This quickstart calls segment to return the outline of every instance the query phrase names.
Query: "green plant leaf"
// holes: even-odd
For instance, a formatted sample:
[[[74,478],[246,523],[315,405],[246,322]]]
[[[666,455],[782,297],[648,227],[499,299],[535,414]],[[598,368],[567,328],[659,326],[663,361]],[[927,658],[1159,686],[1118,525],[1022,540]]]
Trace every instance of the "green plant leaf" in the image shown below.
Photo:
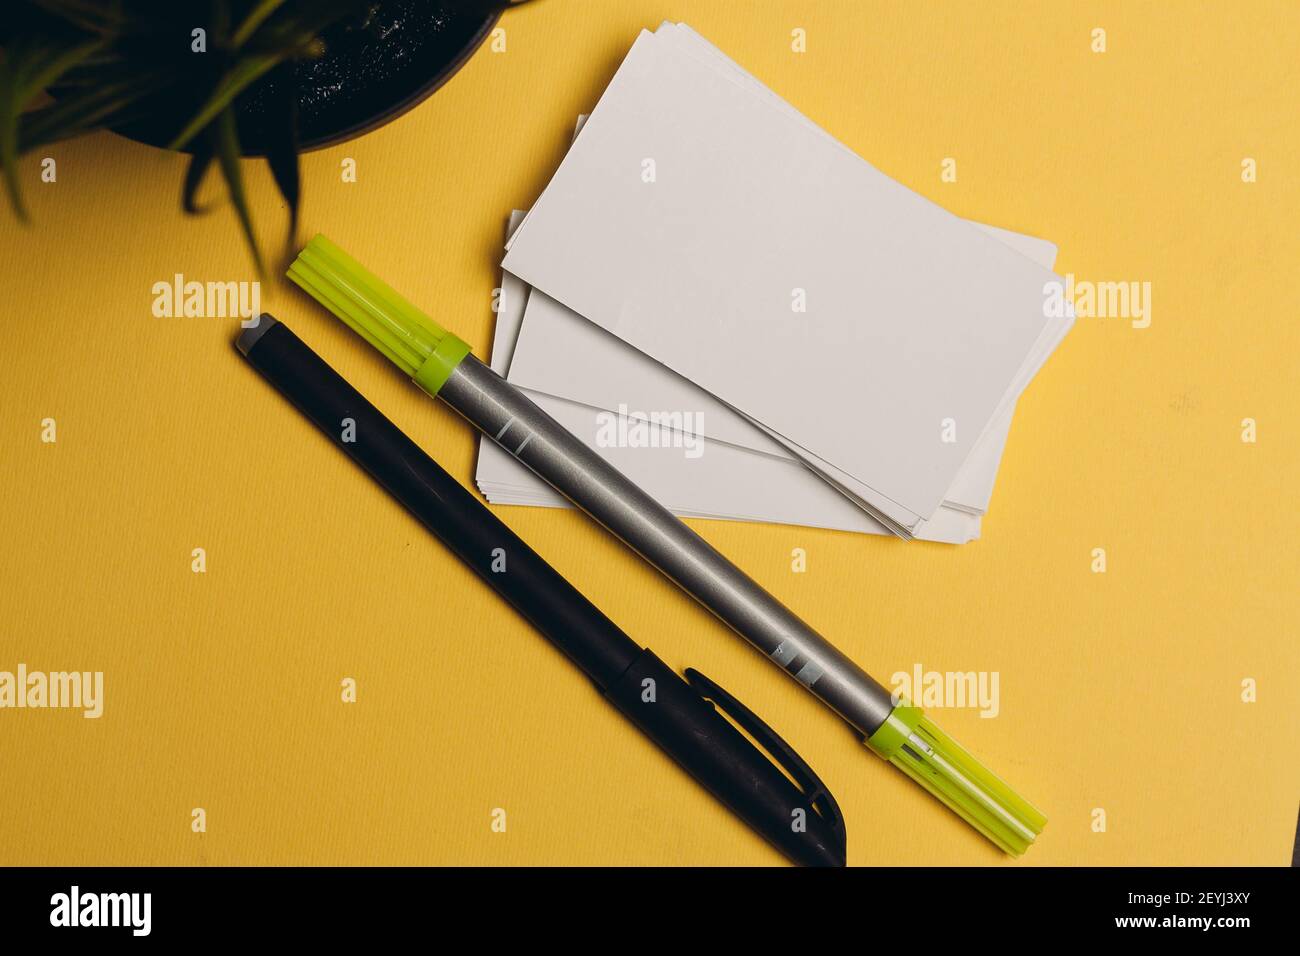
[[[237,48],[243,45],[272,13],[283,4],[285,0],[260,0],[235,31],[232,38],[233,45]]]
[[[205,140],[197,146],[188,163],[182,189],[182,208],[187,214],[196,215],[201,211],[196,202],[197,192],[214,157],[211,143]]]
[[[70,69],[102,47],[102,40],[48,40],[44,42],[36,41],[13,52],[14,59],[23,65],[17,74],[20,84],[15,88],[20,107],[26,105]]]
[[[177,150],[185,146],[244,90],[282,62],[308,52],[319,30],[359,7],[358,0],[315,0],[306,11],[295,12],[270,23],[264,21],[275,9],[269,10],[242,41],[248,48],[240,50],[234,66],[222,76],[207,101],[167,147]],[[264,0],[259,5],[259,9],[266,4]]]
[[[88,40],[83,37],[59,38],[33,36],[10,44],[0,65],[0,165],[12,207],[20,220],[27,221],[27,211],[22,199],[17,171],[19,120],[23,110],[37,95],[64,73],[98,49],[102,40]]]
[[[264,268],[254,232],[244,187],[240,165],[240,151],[234,107],[227,107],[220,115],[216,124],[217,152],[222,173],[226,181],[231,201],[235,208],[251,252],[259,278],[264,276]]]
[[[297,4],[267,24],[248,39],[245,52],[258,51],[282,51],[293,56],[309,55],[320,31],[348,15],[356,15],[368,10],[373,4],[358,0],[314,0],[309,4]]]
[[[35,0],[31,5],[77,28],[88,32],[104,34],[117,32],[123,25],[122,5],[117,3],[105,3],[98,0]]]
[[[204,105],[166,148],[174,150],[181,149],[225,110],[230,106],[237,95],[280,63],[286,55],[281,52],[272,53],[250,54],[241,59],[219,80],[215,89]]]
[[[272,94],[268,101],[267,141],[265,147],[265,157],[279,192],[288,204],[290,213],[288,239],[291,245],[296,234],[300,192],[300,173],[298,153],[297,117],[297,90],[291,65],[285,63],[275,76]]]
[[[18,149],[20,155],[45,144],[80,135],[108,125],[113,125],[143,116],[147,107],[140,102],[151,93],[166,86],[166,78],[159,76],[135,78],[94,88],[81,88],[61,91],[59,100],[49,106],[26,112],[19,118]]]

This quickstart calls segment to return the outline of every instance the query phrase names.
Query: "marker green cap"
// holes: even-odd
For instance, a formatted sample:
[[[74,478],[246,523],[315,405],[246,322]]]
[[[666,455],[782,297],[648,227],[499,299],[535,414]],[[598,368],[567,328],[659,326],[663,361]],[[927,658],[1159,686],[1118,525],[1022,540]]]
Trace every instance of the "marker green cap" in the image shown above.
[[[866,740],[868,746],[922,786],[1008,854],[1019,857],[1030,846],[1046,824],[1047,818],[929,720],[920,709],[903,701],[896,706],[884,723]]]
[[[288,270],[288,277],[386,356],[430,395],[436,395],[453,370],[471,351],[467,344],[443,328],[323,235],[317,234],[298,255]]]

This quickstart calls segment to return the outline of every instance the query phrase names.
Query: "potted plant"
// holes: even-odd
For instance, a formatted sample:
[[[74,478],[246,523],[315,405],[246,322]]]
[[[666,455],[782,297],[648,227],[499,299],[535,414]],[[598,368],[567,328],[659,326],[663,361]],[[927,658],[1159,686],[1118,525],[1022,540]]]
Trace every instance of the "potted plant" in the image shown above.
[[[461,66],[490,33],[508,0],[211,0],[207,3],[178,3],[173,0],[16,0],[0,19],[0,166],[11,207],[20,219],[27,220],[16,167],[19,156],[51,143],[105,128],[151,145],[190,153],[180,198],[185,211],[194,214],[196,193],[211,164],[217,163],[259,273],[263,269],[240,173],[239,156],[263,156],[290,210],[290,239],[294,234],[300,189],[298,152],[343,141],[386,123],[428,96]]]

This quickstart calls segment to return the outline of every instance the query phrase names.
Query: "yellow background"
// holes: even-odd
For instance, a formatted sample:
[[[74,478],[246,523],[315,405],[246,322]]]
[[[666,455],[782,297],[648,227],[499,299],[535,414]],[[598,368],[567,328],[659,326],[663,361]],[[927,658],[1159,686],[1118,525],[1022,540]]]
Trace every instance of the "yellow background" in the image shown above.
[[[507,51],[480,50],[450,83],[410,114],[356,141],[305,156],[302,237],[323,230],[486,354],[504,216],[531,203],[564,153],[575,115],[590,108],[640,28],[683,19],[877,167],[959,214],[1058,242],[1058,271],[1087,280],[1151,281],[1153,324],[1082,319],[1020,403],[981,542],[958,548],[780,526],[696,521],[692,525],[881,679],[910,668],[1000,671],[1001,715],[988,721],[965,709],[931,714],[1051,818],[1024,864],[1286,864],[1300,791],[1297,624],[1297,388],[1300,10],[1294,3],[931,3],[547,0],[506,15]],[[104,134],[52,147],[59,179],[42,185],[37,154],[21,165],[34,227],[2,217],[0,669],[104,670],[106,713],[97,721],[66,711],[0,711],[0,864],[778,864],[781,859],[630,730],[574,670],[298,415],[235,354],[233,320],[153,318],[151,285],[179,273],[198,281],[254,278],[229,206],[189,221],[178,211],[182,158]],[[1003,864],[997,851],[860,745],[832,716],[681,593],[576,512],[504,507],[497,512],[615,619],[674,666],[697,666],[761,712],[829,782],[847,816],[854,864]],[[265,283],[262,301],[458,477],[471,483],[476,436],[281,278]],[[264,248],[278,248],[285,212],[261,163],[248,162],[251,197]],[[958,160],[958,183],[940,183],[942,158]],[[340,703],[342,678],[358,680],[358,703]],[[356,158],[359,182],[341,183],[342,158]],[[1091,53],[1090,30],[1107,29],[1108,52]],[[1241,182],[1242,158],[1258,160],[1258,183]],[[39,441],[44,417],[57,419],[57,444]],[[807,53],[790,52],[792,28],[807,29]],[[1244,417],[1258,420],[1258,443],[1240,441]],[[208,551],[207,574],[190,572],[194,547]],[[794,547],[807,549],[807,573],[790,573]],[[208,832],[191,833],[193,807],[207,810]],[[1241,702],[1242,679],[1258,681],[1258,703]],[[494,807],[507,809],[507,833],[490,832]],[[1107,549],[1107,573],[1090,572],[1095,547]],[[1093,808],[1107,811],[1107,833],[1091,831]]]

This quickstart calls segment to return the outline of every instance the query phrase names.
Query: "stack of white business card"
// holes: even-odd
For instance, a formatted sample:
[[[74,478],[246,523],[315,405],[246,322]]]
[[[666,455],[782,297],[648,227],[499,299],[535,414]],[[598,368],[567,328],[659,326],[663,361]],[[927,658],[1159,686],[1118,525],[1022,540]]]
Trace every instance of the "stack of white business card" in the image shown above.
[[[1070,328],[1072,317],[1052,317],[1044,307],[1056,250],[1050,242],[959,219],[879,172],[782,101],[685,25],[667,23],[637,40],[533,210],[512,216],[491,365],[650,494],[679,515],[795,524],[957,543],[978,538],[1018,397]],[[506,453],[485,441],[476,478],[481,491],[493,502],[561,506],[565,501]]]

